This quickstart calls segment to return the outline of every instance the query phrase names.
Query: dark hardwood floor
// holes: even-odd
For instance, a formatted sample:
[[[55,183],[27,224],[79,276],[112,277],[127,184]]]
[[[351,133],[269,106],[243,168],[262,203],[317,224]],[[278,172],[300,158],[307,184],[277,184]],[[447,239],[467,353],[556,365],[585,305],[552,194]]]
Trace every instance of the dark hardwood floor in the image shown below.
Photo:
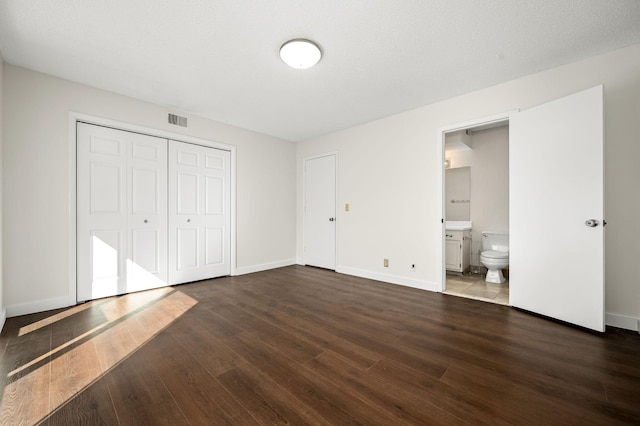
[[[41,423],[47,425],[97,424],[117,425],[178,424],[250,425],[255,424],[383,424],[479,424],[586,425],[640,424],[640,334],[613,328],[601,335],[563,325],[504,306],[361,279],[314,268],[295,266],[243,276],[225,278],[99,300],[67,309],[8,319],[0,338],[2,399],[0,403],[0,425]]]

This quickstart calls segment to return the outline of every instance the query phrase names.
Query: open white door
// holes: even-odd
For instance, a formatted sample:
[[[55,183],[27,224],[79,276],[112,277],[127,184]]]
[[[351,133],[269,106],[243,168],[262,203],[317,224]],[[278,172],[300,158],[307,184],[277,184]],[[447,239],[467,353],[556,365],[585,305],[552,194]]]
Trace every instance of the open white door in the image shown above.
[[[304,197],[305,201],[304,208],[304,264],[335,270],[336,218],[336,155],[327,155],[320,157],[305,160],[304,184]]]
[[[513,115],[510,119],[510,300],[512,306],[594,330],[604,331],[604,233],[603,158],[603,87],[599,86]]]

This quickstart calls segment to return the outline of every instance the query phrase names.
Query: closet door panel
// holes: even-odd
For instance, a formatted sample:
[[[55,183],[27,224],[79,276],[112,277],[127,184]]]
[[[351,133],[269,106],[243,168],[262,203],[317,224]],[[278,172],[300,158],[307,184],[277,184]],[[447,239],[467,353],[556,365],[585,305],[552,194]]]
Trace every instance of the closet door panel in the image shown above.
[[[91,283],[90,293],[86,293],[86,299],[92,299],[110,296],[119,293],[124,286],[124,261],[123,248],[125,247],[122,229],[104,229],[91,231],[89,241],[89,274],[88,278]]]
[[[125,135],[113,132],[113,130],[78,122],[77,127],[77,228],[76,232],[77,268],[77,301],[83,301],[118,294],[124,291],[126,284],[126,231],[127,211],[126,184],[127,174],[126,170],[127,143]]]
[[[205,264],[208,266],[223,264],[225,259],[224,252],[224,245],[225,241],[224,234],[224,229],[220,228],[206,228],[205,233],[206,244],[205,245],[206,249],[205,256]]]
[[[225,239],[224,227],[225,221],[225,180],[223,176],[211,176],[212,170],[221,170],[216,167],[206,167],[205,186],[205,213],[204,211],[206,225],[205,230],[205,263],[207,266],[222,265],[225,261],[225,253],[224,249]],[[216,166],[223,162],[213,162],[211,154],[207,158],[206,165],[215,164]]]
[[[172,252],[175,257],[175,268],[184,275],[188,275],[199,269],[199,240],[198,235],[199,193],[198,158],[197,152],[189,152],[187,146],[176,151],[177,155],[177,163],[182,171],[177,171],[175,175],[177,184],[175,197],[177,200],[173,225],[177,238],[177,246]]]
[[[139,266],[143,270],[152,274],[160,274],[162,267],[162,263],[160,257],[160,240],[159,232],[156,230],[137,230],[132,233],[132,259],[133,263]]]
[[[230,273],[229,253],[230,249],[229,231],[230,227],[230,186],[229,152],[201,146],[174,141],[169,141],[169,246],[172,251],[169,255],[170,284],[180,283],[227,275]]]
[[[198,261],[199,255],[198,250],[198,229],[194,227],[186,228],[187,227],[177,228],[177,250],[175,250],[177,263],[177,268],[179,271],[192,270],[197,269],[199,265]]]
[[[167,285],[167,143],[164,139],[83,123],[77,123],[77,300],[82,301]]]
[[[121,195],[122,185],[121,176],[124,170],[122,164],[105,163],[98,161],[92,161],[89,165],[90,171],[89,184],[90,210],[91,214],[119,214],[123,213],[121,203]]]
[[[167,140],[135,133],[126,132],[130,143],[128,147],[128,223],[127,292],[143,290],[167,285],[168,280],[167,253],[168,236],[167,229]]]
[[[131,187],[132,193],[132,214],[144,214],[146,213],[155,214],[159,213],[158,205],[160,201],[159,187],[160,183],[159,171],[140,168],[132,168],[132,183]]]
[[[229,162],[230,156],[228,152],[217,150],[206,150],[204,154],[204,173],[205,188],[204,192],[205,204],[204,218],[205,226],[205,264],[212,269],[225,267],[228,263],[228,252],[225,248],[228,240],[230,213],[230,181]]]
[[[199,193],[198,186],[198,175],[191,173],[177,173],[177,203],[176,214],[181,215],[198,215],[198,197]]]
[[[220,177],[206,176],[205,185],[205,214],[210,216],[215,215],[224,215],[224,180]]]

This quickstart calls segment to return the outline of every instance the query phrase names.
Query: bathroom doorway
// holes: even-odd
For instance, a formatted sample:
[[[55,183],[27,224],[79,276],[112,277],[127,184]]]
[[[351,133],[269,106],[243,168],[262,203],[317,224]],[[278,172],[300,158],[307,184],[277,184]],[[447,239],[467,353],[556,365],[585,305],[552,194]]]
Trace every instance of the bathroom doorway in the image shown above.
[[[443,293],[505,305],[509,304],[509,278],[508,266],[498,269],[505,279],[503,283],[487,282],[487,268],[481,260],[480,254],[483,249],[483,238],[486,246],[488,233],[504,234],[508,242],[509,225],[509,124],[507,119],[493,122],[470,125],[464,128],[445,132],[444,155],[444,201],[445,239],[444,243],[445,275],[443,282]]]
[[[438,270],[439,291],[446,291],[445,240],[445,138],[448,133],[468,129],[474,131],[503,122],[509,123],[509,222],[508,251],[509,279],[509,305],[533,313],[600,332],[605,331],[604,228],[606,224],[604,210],[604,85],[600,85],[522,110],[494,116],[488,119],[476,120],[439,129],[438,148],[441,171],[438,175],[438,208],[441,213],[441,244],[437,251],[442,266]],[[497,259],[492,252],[491,256],[480,255],[485,258]],[[489,266],[500,263],[489,259]],[[489,267],[492,276],[498,269]],[[474,195],[471,191],[471,205],[473,209]]]

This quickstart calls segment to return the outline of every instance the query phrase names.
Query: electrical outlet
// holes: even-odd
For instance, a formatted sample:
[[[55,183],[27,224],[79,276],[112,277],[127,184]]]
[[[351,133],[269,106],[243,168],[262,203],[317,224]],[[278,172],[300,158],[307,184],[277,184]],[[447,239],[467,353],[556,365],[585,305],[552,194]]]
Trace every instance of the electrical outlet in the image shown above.
[[[345,211],[348,212],[350,211],[350,205],[351,204],[347,203],[345,205]]]
[[[389,261],[388,259],[384,259],[383,262],[384,267],[389,267]]]

